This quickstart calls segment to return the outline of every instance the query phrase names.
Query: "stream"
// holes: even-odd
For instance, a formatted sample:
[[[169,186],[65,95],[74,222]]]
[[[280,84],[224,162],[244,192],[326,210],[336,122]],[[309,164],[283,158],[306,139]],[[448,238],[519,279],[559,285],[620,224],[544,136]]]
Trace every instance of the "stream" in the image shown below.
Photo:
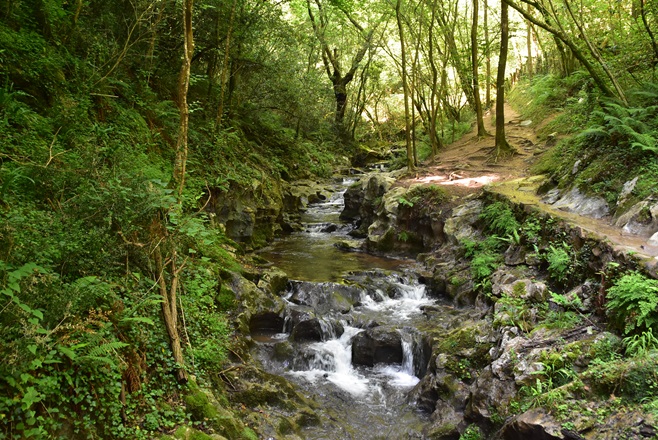
[[[407,395],[424,374],[430,354],[430,346],[417,329],[427,324],[427,318],[423,313],[423,306],[438,307],[435,299],[428,297],[425,287],[410,268],[415,262],[377,257],[363,253],[342,251],[333,245],[342,240],[353,240],[348,234],[352,226],[341,222],[338,217],[343,208],[343,193],[352,180],[344,179],[335,183],[335,191],[326,201],[309,206],[302,218],[305,229],[277,240],[260,254],[287,273],[290,279],[285,297],[287,309],[278,329],[261,329],[253,332],[252,337],[256,342],[256,355],[268,371],[284,376],[299,386],[301,392],[319,404],[327,422],[317,426],[304,428],[303,437],[307,439],[381,439],[422,438],[422,428],[428,421],[428,415],[418,411]]]

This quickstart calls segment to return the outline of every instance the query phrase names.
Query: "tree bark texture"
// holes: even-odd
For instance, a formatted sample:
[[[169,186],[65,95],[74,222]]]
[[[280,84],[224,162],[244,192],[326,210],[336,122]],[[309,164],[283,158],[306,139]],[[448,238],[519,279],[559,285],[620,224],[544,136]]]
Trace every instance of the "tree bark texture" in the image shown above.
[[[495,138],[496,158],[511,153],[512,149],[506,140],[505,127],[504,103],[505,95],[504,91],[505,85],[505,74],[507,59],[509,35],[508,4],[501,0],[501,39],[499,59],[496,84],[496,131]]]
[[[473,0],[473,13],[471,31],[471,51],[472,73],[472,84],[474,109],[476,113],[477,129],[477,137],[483,137],[487,135],[483,119],[483,109],[480,97],[478,59],[478,44],[477,37],[479,13],[479,0]]]

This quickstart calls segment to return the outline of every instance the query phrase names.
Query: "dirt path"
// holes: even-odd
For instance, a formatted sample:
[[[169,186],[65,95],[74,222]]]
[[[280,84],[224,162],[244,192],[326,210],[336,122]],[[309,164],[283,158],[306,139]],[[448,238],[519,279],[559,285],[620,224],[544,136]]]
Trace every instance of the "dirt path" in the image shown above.
[[[450,187],[450,192],[456,199],[478,191],[488,184],[487,190],[504,195],[512,201],[534,206],[611,243],[620,252],[638,254],[645,262],[647,268],[658,276],[658,246],[652,246],[647,243],[648,236],[630,234],[612,225],[611,218],[595,219],[559,210],[542,202],[536,194],[536,179],[523,180],[530,176],[530,166],[549,148],[544,141],[538,145],[536,133],[530,122],[521,120],[512,107],[505,104],[506,135],[508,142],[516,149],[517,154],[494,162],[494,138],[495,128],[492,110],[485,117],[485,127],[492,136],[478,138],[473,131],[440,152],[434,163],[428,161],[418,168],[415,175],[400,180],[398,184],[406,186],[419,183],[434,184]]]
[[[433,164],[430,160],[419,167],[415,176],[403,180],[399,183],[406,186],[416,183],[434,183],[453,186],[456,193],[470,193],[489,183],[520,178],[528,175],[530,165],[535,161],[540,153],[546,151],[544,147],[537,145],[537,137],[533,128],[529,126],[529,121],[523,121],[512,107],[505,104],[506,134],[509,143],[514,147],[518,154],[493,162],[495,146],[494,142],[495,124],[492,110],[485,115],[485,127],[490,135],[483,138],[478,138],[473,130],[461,139],[447,146],[445,150],[441,151]]]

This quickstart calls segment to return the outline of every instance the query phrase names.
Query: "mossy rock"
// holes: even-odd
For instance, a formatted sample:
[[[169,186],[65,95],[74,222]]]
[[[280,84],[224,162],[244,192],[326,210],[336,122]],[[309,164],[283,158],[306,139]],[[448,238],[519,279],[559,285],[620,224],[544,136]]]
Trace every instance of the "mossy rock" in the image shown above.
[[[295,411],[299,411],[299,407],[313,407],[313,403],[297,392],[294,386],[284,377],[275,375],[254,367],[250,368],[241,369],[239,375],[234,372],[230,373],[230,380],[234,383],[239,385],[237,390],[231,394],[232,401],[253,408],[264,406],[276,406],[281,409]]]
[[[292,434],[298,430],[298,427],[294,421],[286,417],[280,418],[277,428],[277,433],[284,435]]]
[[[201,389],[197,389],[190,392],[184,399],[192,420],[199,422],[204,422],[210,428],[220,434],[232,439],[245,438],[243,434],[245,428],[242,422],[234,417],[232,413],[224,408],[222,408],[216,400]]]
[[[185,440],[227,440],[226,437],[221,436],[216,434],[210,435],[198,430],[188,426],[180,426],[176,431],[173,437],[170,436],[162,437],[162,439]]]
[[[295,422],[298,426],[303,427],[319,425],[321,421],[320,417],[312,410],[309,408],[301,408],[297,413],[294,418]]]
[[[450,356],[456,356],[469,359],[470,365],[477,368],[486,366],[490,361],[489,353],[492,343],[482,341],[486,335],[492,332],[490,325],[485,322],[473,322],[470,326],[467,321],[463,326],[450,332],[445,338],[438,340],[438,348],[434,350],[439,353],[444,353]]]

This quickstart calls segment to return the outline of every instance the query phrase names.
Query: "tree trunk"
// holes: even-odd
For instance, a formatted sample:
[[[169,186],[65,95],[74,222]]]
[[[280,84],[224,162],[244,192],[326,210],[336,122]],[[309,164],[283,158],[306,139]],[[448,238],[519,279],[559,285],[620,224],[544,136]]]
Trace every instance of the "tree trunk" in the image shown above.
[[[401,61],[402,79],[404,96],[405,118],[405,135],[407,158],[407,166],[409,171],[414,171],[414,157],[412,148],[410,135],[409,104],[409,94],[408,81],[406,71],[406,52],[401,14],[401,0],[397,0],[395,10],[400,39],[401,53]]]
[[[374,29],[367,32],[346,11],[341,9],[355,28],[360,32],[364,39],[362,44],[352,60],[351,68],[344,75],[340,65],[338,49],[330,50],[329,46],[324,36],[324,32],[328,21],[320,0],[315,0],[318,10],[318,18],[313,12],[311,5],[311,1],[307,0],[307,9],[312,26],[316,37],[320,43],[323,63],[327,74],[332,83],[336,104],[334,121],[338,134],[340,138],[346,138],[348,134],[345,129],[344,122],[348,99],[347,86],[352,80],[371,43]]]
[[[484,27],[486,50],[486,82],[485,103],[485,107],[489,108],[491,104],[491,56],[489,36],[488,21],[488,0],[484,0]]]
[[[433,160],[443,146],[441,137],[438,136],[437,129],[437,122],[439,109],[438,96],[437,89],[439,86],[439,79],[438,70],[434,56],[434,37],[433,32],[436,13],[436,0],[432,4],[432,8],[431,17],[428,34],[429,40],[428,57],[432,73],[430,101],[429,135],[432,148],[432,158]]]
[[[483,110],[480,97],[479,80],[478,57],[478,45],[477,36],[479,13],[479,0],[473,0],[473,13],[471,31],[471,48],[472,78],[473,101],[476,114],[477,128],[477,137],[483,137],[487,135],[483,119]]]
[[[225,49],[223,61],[220,78],[220,82],[221,88],[215,127],[216,130],[221,126],[224,110],[224,105],[225,93],[227,85],[227,80],[226,76],[229,70],[230,47],[235,15],[237,3],[237,0],[234,0],[232,6],[225,42]]]
[[[652,46],[654,54],[654,67],[658,60],[658,43],[653,32],[652,31],[647,18],[647,14],[646,9],[645,0],[638,0],[638,5],[640,9],[640,15],[645,29],[650,39]]]
[[[505,97],[504,88],[505,90],[505,74],[507,58],[509,38],[508,19],[508,6],[504,0],[501,0],[501,42],[496,84],[497,93],[496,100],[496,132],[495,137],[496,159],[502,156],[508,155],[513,152],[511,147],[506,140],[505,129],[504,101]]]
[[[175,249],[171,258],[171,277],[169,289],[167,286],[165,261],[163,261],[161,246],[166,242],[166,238],[159,243],[153,252],[155,267],[155,274],[162,302],[162,307],[163,319],[170,342],[170,346],[174,360],[177,364],[176,371],[176,377],[179,382],[184,383],[188,380],[187,373],[184,366],[185,365],[178,328],[177,301],[178,277],[184,265],[177,266]],[[165,232],[158,235],[167,234]]]
[[[503,0],[503,2],[516,10],[527,20],[550,33],[558,40],[568,47],[573,55],[583,66],[588,72],[599,89],[605,95],[612,98],[616,97],[614,92],[610,89],[599,73],[572,40],[562,31],[553,27],[546,22],[542,22],[531,16],[519,5],[515,4],[513,0]],[[523,3],[535,5],[537,4],[527,0],[523,0]],[[546,11],[539,10],[545,16],[547,15]]]
[[[154,256],[157,281],[162,299],[163,318],[170,341],[170,345],[174,359],[177,364],[176,375],[179,382],[187,382],[187,375],[180,340],[178,333],[177,298],[179,275],[184,265],[178,265],[175,244],[172,244],[171,254],[167,261],[163,261],[161,248],[166,242],[167,230],[162,228],[158,231],[162,239],[154,250]],[[189,110],[187,99],[190,79],[191,63],[194,50],[193,32],[192,25],[193,0],[183,0],[184,49],[183,60],[178,81],[178,103],[180,115],[179,131],[176,148],[176,155],[173,174],[173,180],[178,187],[178,209],[182,209],[182,197],[185,181],[188,144]],[[166,279],[166,264],[170,264],[170,283],[168,289]]]
[[[618,98],[626,105],[628,105],[628,101],[623,90],[605,61],[600,54],[598,50],[590,41],[583,28],[575,16],[568,0],[564,0],[564,3],[569,14],[580,33],[581,37],[585,42],[595,60],[597,61],[608,77],[613,86],[616,91]]]
[[[183,61],[178,80],[178,104],[180,115],[179,131],[177,139],[173,178],[178,187],[178,193],[179,199],[181,198],[185,182],[187,154],[188,154],[188,143],[189,109],[187,99],[187,95],[189,87],[191,67],[191,62],[194,50],[194,45],[192,23],[193,0],[184,0],[183,7],[184,41],[184,48]]]
[[[534,71],[533,65],[532,46],[532,24],[528,21],[526,21],[527,25],[526,39],[527,53],[527,60],[526,64],[527,70],[527,74],[529,78],[532,78]],[[530,5],[527,5],[527,11],[530,16],[531,14],[531,9]]]
[[[455,38],[455,31],[454,26],[450,27],[445,17],[442,13],[438,13],[436,18],[444,33],[444,37],[455,69],[459,78],[462,90],[465,95],[469,105],[474,109],[475,105],[473,101],[474,94],[472,88],[472,82],[467,68],[462,60],[462,52],[458,47]]]

